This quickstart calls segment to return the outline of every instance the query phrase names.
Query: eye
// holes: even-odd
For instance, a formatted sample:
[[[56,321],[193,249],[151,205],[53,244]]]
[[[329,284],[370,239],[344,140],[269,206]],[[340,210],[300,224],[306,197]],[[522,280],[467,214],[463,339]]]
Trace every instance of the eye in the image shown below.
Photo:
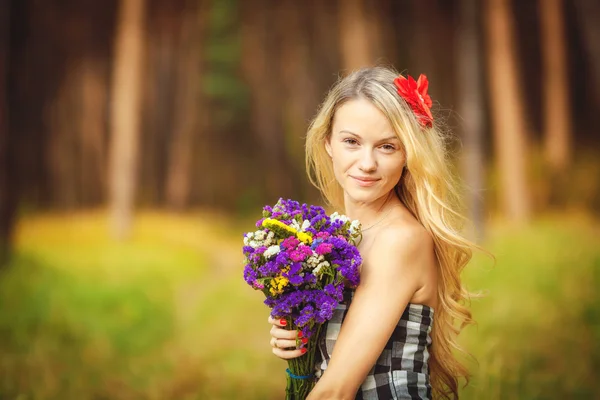
[[[389,151],[395,151],[396,149],[394,145],[389,144],[385,144],[381,146],[384,150]]]
[[[352,138],[347,138],[343,140],[343,142],[348,144],[350,145],[354,145],[358,144],[357,140]]]

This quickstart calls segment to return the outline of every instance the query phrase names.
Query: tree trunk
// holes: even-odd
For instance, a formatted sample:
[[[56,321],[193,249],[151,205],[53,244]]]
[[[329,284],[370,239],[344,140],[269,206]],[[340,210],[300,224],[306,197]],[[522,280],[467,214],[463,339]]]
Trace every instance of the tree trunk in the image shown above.
[[[254,133],[260,146],[260,151],[257,156],[262,163],[262,186],[266,194],[265,201],[274,202],[280,197],[290,196],[293,192],[292,183],[289,178],[288,159],[283,135],[282,114],[282,107],[281,78],[278,72],[274,74],[270,67],[272,62],[279,56],[281,43],[279,37],[270,34],[274,27],[275,7],[268,1],[263,0],[259,3],[242,3],[242,57],[244,74],[250,88],[251,113],[250,118]]]
[[[103,197],[103,190],[105,179],[104,148],[105,130],[104,121],[106,97],[105,81],[101,62],[92,55],[83,55],[80,60],[69,67],[70,72],[63,78],[57,93],[46,108],[46,119],[49,124],[51,140],[47,147],[49,167],[55,204],[64,209],[73,209],[100,203]]]
[[[81,103],[81,112],[79,119],[80,150],[78,155],[81,172],[79,176],[80,200],[84,206],[98,205],[102,203],[105,198],[106,178],[106,150],[105,146],[106,130],[105,122],[107,98],[106,79],[104,63],[91,56],[86,56],[77,67],[80,81],[79,90],[79,95]]]
[[[394,7],[394,0],[369,0],[368,5],[372,10],[369,21],[370,29],[373,33],[371,39],[374,45],[375,50],[374,55],[374,62],[386,65],[393,65],[397,63],[399,50],[397,43],[397,38],[394,25],[397,20],[393,17]]]
[[[172,138],[169,150],[169,161],[166,182],[166,200],[169,207],[176,210],[180,210],[189,205],[191,185],[191,168],[194,137],[197,133],[204,108],[200,103],[201,98],[202,56],[202,52],[205,22],[207,7],[203,6],[208,2],[203,1],[201,6],[196,5],[185,11],[179,39],[179,51],[177,71],[175,100],[176,104]]]
[[[48,135],[50,139],[46,147],[48,167],[52,193],[52,198],[54,205],[62,209],[74,209],[80,205],[76,183],[81,172],[80,166],[77,161],[79,155],[77,131],[77,123],[81,118],[81,99],[78,92],[81,82],[76,72],[64,76],[60,83],[55,95],[49,102],[45,108],[45,118],[48,123]]]
[[[460,24],[458,30],[458,41],[456,47],[458,51],[457,58],[458,64],[456,69],[458,73],[457,81],[461,83],[458,87],[459,91],[459,113],[462,117],[463,145],[462,169],[464,178],[468,188],[468,207],[474,231],[473,235],[476,241],[481,241],[484,236],[484,204],[482,196],[484,184],[484,174],[485,166],[483,160],[484,151],[483,140],[483,100],[481,90],[481,62],[478,23],[479,10],[477,6],[477,0],[460,0]]]
[[[168,157],[173,129],[175,108],[175,96],[177,77],[177,52],[178,34],[182,19],[181,0],[168,3],[149,2],[145,24],[148,33],[144,40],[144,58],[145,62],[144,81],[142,104],[142,130],[144,134],[144,140],[139,143],[141,156],[139,162],[140,173],[138,177],[138,182],[141,190],[136,191],[145,205],[163,205],[166,197],[166,179],[169,161]]]
[[[416,78],[422,73],[426,74],[431,85],[430,90],[435,97],[436,102],[443,104],[451,104],[452,98],[453,80],[445,77],[454,75],[453,64],[440,62],[440,60],[451,60],[454,52],[452,38],[453,28],[450,24],[451,16],[445,15],[438,0],[420,0],[411,3],[413,19],[411,29],[414,37],[409,48],[409,64],[413,70],[408,72]]]
[[[339,46],[341,33],[341,29],[339,28],[338,7],[337,2],[325,2],[321,0],[312,0],[309,15],[313,39],[311,42],[311,50],[313,54],[311,61],[313,79],[317,82],[317,91],[332,87],[332,81],[338,74],[341,67],[341,55]],[[312,110],[311,116],[314,115],[316,108]],[[316,94],[320,97],[320,93]]]
[[[585,48],[591,64],[590,70],[594,81],[592,85],[595,89],[596,100],[600,100],[600,25],[598,22],[600,19],[600,4],[595,0],[576,0],[574,2],[577,13],[579,24],[578,23],[582,36],[582,41]]]
[[[488,0],[485,12],[488,44],[491,118],[494,138],[496,167],[499,178],[500,207],[506,217],[511,220],[517,222],[526,221],[530,215],[530,195],[527,182],[527,146],[526,127],[519,84],[515,46],[513,18],[511,13],[509,0]]]
[[[290,165],[290,179],[297,184],[295,192],[304,197],[309,189],[308,181],[305,177],[304,162],[304,138],[311,117],[318,103],[316,93],[315,83],[310,68],[310,45],[308,41],[309,33],[307,29],[309,15],[305,7],[292,0],[281,0],[279,4],[279,13],[277,29],[282,40],[282,50],[280,58],[284,98],[282,102],[285,131],[287,147],[287,155],[292,161]]]
[[[554,175],[564,172],[571,162],[571,115],[568,86],[565,26],[562,0],[548,0],[539,3],[539,7],[542,31],[541,35],[543,62],[543,80],[542,87],[545,91],[543,95],[544,117],[544,145],[545,157]]]
[[[340,23],[340,44],[342,59],[342,64],[347,74],[357,69],[370,66],[374,63],[372,49],[372,45],[370,38],[369,25],[365,15],[365,9],[363,0],[347,0],[338,2]]]
[[[137,158],[140,118],[140,102],[142,62],[144,6],[144,0],[122,0],[120,5],[119,16],[116,29],[114,66],[112,88],[110,160],[109,164],[110,206],[112,232],[114,237],[121,240],[127,238],[130,234],[135,191]]]
[[[0,267],[4,266],[8,259],[12,233],[14,223],[15,201],[15,187],[11,187],[13,182],[13,177],[16,172],[9,161],[10,153],[9,149],[10,137],[10,131],[8,109],[9,105],[8,100],[8,77],[10,62],[10,8],[10,0],[0,0]]]

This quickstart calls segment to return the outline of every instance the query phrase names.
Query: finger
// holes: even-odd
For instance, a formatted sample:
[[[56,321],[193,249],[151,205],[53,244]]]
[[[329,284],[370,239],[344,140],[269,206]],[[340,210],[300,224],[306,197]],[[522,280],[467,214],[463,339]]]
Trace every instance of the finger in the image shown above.
[[[273,326],[270,331],[271,336],[272,336],[278,339],[296,339],[298,336],[298,331],[296,330],[288,330],[275,326]]]
[[[295,349],[297,348],[297,344],[296,340],[282,339],[276,339],[276,341],[274,341],[274,347],[282,349]]]
[[[304,349],[290,350],[285,350],[278,348],[273,348],[272,351],[277,357],[287,360],[297,358],[303,355],[305,351],[303,352]]]
[[[285,318],[276,319],[272,318],[269,314],[268,321],[269,323],[280,327],[283,327],[287,325],[287,322]]]

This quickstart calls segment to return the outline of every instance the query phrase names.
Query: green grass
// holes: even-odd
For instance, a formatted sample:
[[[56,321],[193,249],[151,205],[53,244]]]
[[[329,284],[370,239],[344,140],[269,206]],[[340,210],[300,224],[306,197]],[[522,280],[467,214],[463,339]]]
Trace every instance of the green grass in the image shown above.
[[[508,227],[497,227],[489,238],[490,250],[497,256],[497,265],[490,268],[490,262],[478,256],[465,276],[471,290],[484,288],[487,292],[484,298],[473,301],[473,314],[479,326],[466,328],[463,341],[479,362],[471,364],[474,375],[472,385],[463,391],[465,398],[508,399],[587,399],[600,397],[600,385],[594,377],[600,364],[600,350],[597,345],[600,334],[600,296],[596,290],[600,285],[600,244],[598,228],[581,220],[553,218],[539,221],[530,227],[519,230]]]
[[[266,307],[262,303],[262,295],[248,288],[241,277],[240,226],[250,229],[250,224],[208,213],[175,215],[147,212],[138,214],[132,239],[125,244],[109,240],[105,213],[91,213],[38,215],[21,219],[17,235],[17,253],[8,269],[0,272],[0,399],[280,399],[285,386],[284,363],[270,353]],[[462,391],[462,399],[551,399],[600,397],[600,387],[594,378],[600,363],[600,297],[596,289],[600,283],[600,234],[591,222],[571,217],[552,217],[518,230],[502,224],[491,227],[487,246],[497,257],[497,265],[479,255],[464,274],[470,290],[487,290],[487,296],[473,301],[472,309],[479,326],[467,327],[461,340],[478,362],[468,361],[474,376],[470,386]]]

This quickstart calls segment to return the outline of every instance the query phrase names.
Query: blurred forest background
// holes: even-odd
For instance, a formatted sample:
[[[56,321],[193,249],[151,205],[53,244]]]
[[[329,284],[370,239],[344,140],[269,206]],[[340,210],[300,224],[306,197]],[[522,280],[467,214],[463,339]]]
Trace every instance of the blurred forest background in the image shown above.
[[[462,341],[477,361],[466,359],[474,378],[461,397],[469,399],[600,399],[600,293],[600,132],[600,3],[593,0],[339,0],[335,1],[249,0],[0,0],[0,363],[0,399],[277,399],[283,397],[285,364],[270,353],[266,306],[242,280],[241,233],[252,228],[261,206],[283,197],[319,204],[322,200],[305,175],[303,140],[310,119],[336,78],[360,67],[387,64],[412,75],[427,74],[436,115],[458,139],[454,144],[456,167],[465,181],[469,217],[475,222],[471,235],[497,256],[497,264],[477,255],[464,276],[470,290],[484,290],[487,296],[472,303],[478,326],[466,328]]]

